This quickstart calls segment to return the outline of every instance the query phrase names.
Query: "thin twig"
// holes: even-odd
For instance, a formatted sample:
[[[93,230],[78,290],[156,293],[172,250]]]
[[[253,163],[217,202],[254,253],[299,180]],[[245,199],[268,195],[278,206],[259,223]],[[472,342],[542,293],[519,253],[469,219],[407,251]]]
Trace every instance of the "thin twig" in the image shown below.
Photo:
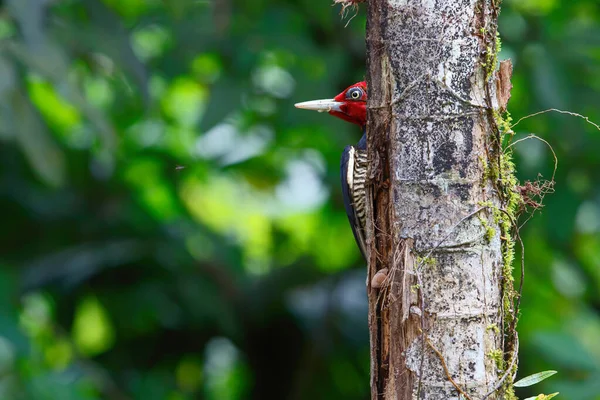
[[[505,151],[518,143],[531,139],[536,139],[546,144],[552,153],[554,158],[554,168],[551,181],[554,181],[555,176],[558,166],[558,158],[553,148],[548,141],[534,134],[529,134],[529,135],[523,138],[519,139],[514,142],[510,144],[504,149]]]
[[[568,115],[574,116],[580,118],[584,120],[589,124],[593,126],[600,131],[600,125],[597,124],[589,119],[589,117],[576,113],[562,110],[554,108],[552,108],[545,110],[541,111],[525,116],[519,119],[516,123],[511,126],[511,129],[518,125],[522,121],[539,115],[551,112],[555,112]]]
[[[450,374],[446,364],[443,356],[439,350],[435,348],[431,342],[427,337],[426,339],[427,343],[434,352],[435,352],[439,359],[446,375],[448,379],[458,392],[468,400],[472,400],[470,396],[464,391],[461,389],[459,385],[455,382]]]

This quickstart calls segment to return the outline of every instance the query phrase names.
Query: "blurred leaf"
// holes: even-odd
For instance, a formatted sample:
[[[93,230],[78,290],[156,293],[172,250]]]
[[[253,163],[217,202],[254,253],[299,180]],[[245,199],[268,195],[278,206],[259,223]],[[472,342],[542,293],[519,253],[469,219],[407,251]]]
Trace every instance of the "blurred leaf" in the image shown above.
[[[30,96],[32,101],[43,116],[48,125],[54,128],[59,132],[63,132],[67,133],[75,128],[81,121],[81,117],[77,109],[70,104],[66,102],[59,96],[51,85],[39,79],[30,79],[28,82]]]
[[[207,386],[207,390],[206,397],[211,400],[233,400],[243,398],[247,376],[246,368],[240,356],[239,351],[228,339],[218,337],[213,339],[207,344],[205,358],[206,362],[205,366]]]
[[[200,82],[207,83],[212,83],[216,82],[223,72],[223,66],[218,54],[212,53],[203,53],[194,58],[191,64],[191,70],[193,74]]]
[[[153,6],[154,6],[161,0],[102,0],[99,4],[104,4],[122,16],[131,18],[134,17],[139,17],[143,13]]]
[[[202,366],[199,361],[190,358],[182,359],[178,365],[175,373],[178,385],[180,387],[187,392],[196,392],[200,387],[202,382],[203,374]]]
[[[106,311],[100,302],[94,296],[88,296],[82,300],[75,312],[73,327],[73,339],[78,351],[87,356],[91,356],[102,353],[112,347],[115,339],[114,334],[114,329]]]
[[[207,102],[208,92],[205,87],[190,79],[181,77],[174,81],[169,88],[161,101],[164,112],[170,117],[174,119],[180,126],[189,128],[196,124],[204,114]]]
[[[64,80],[69,72],[68,60],[59,47],[51,43],[45,43],[42,50],[32,48],[28,48],[18,43],[14,43],[9,49],[14,57],[23,63],[34,72],[40,74],[45,78],[50,80],[55,85],[60,85],[64,90],[63,94],[68,101],[77,106],[90,121],[102,136],[105,152],[110,151],[111,158],[116,142],[116,136],[111,122],[100,112],[90,105],[83,95],[81,90]]]
[[[45,356],[46,361],[51,368],[55,369],[60,371],[66,369],[70,365],[74,358],[74,352],[71,344],[65,339],[59,339],[54,342],[49,344],[44,350]]]
[[[48,296],[43,293],[37,292],[32,292],[23,297],[22,302],[22,310],[19,323],[27,335],[37,340],[40,337],[48,336],[48,333],[52,330],[51,328],[53,312],[51,301]]]
[[[31,166],[40,178],[47,184],[51,186],[61,186],[65,183],[66,175],[66,166],[63,152],[60,149],[52,140],[49,133],[37,114],[35,110],[22,90],[18,90],[12,93],[10,106],[13,113],[14,123],[14,128],[17,133],[17,140],[28,160]]]

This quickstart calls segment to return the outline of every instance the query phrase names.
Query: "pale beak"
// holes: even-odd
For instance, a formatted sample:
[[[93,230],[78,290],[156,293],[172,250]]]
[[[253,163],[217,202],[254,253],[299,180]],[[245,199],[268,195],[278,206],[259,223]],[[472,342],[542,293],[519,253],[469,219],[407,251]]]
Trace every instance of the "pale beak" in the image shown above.
[[[341,112],[340,108],[344,103],[336,101],[333,99],[325,99],[321,100],[316,100],[297,103],[295,105],[296,108],[311,110],[322,112],[327,112],[334,111]]]

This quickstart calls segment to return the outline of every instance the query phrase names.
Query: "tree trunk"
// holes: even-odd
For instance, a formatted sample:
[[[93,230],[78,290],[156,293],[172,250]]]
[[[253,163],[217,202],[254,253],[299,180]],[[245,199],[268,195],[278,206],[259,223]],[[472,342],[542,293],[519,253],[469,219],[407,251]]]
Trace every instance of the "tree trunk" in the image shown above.
[[[494,69],[496,65],[498,0],[369,0],[367,29],[368,81],[369,98],[367,135],[370,172],[369,225],[367,231],[370,250],[368,291],[371,340],[371,399],[512,399],[511,383],[515,369],[516,340],[511,270],[512,250],[510,235],[512,218],[510,188],[506,183],[512,172],[501,150],[499,124],[500,114]]]

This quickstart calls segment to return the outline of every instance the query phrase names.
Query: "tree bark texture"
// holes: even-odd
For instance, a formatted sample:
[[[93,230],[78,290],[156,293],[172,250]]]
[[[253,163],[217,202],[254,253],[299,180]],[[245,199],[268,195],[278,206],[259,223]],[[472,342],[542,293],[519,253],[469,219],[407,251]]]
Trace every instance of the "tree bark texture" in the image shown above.
[[[504,399],[502,384],[509,347],[504,335],[506,327],[504,301],[502,230],[496,212],[504,205],[487,172],[488,165],[500,163],[498,132],[495,120],[498,108],[494,78],[498,5],[495,0],[369,0],[367,30],[368,72],[367,77],[369,94],[367,135],[370,166],[370,187],[368,239],[370,249],[369,272],[369,321],[371,336],[371,399]],[[381,288],[372,287],[373,276],[387,268],[387,278]]]

